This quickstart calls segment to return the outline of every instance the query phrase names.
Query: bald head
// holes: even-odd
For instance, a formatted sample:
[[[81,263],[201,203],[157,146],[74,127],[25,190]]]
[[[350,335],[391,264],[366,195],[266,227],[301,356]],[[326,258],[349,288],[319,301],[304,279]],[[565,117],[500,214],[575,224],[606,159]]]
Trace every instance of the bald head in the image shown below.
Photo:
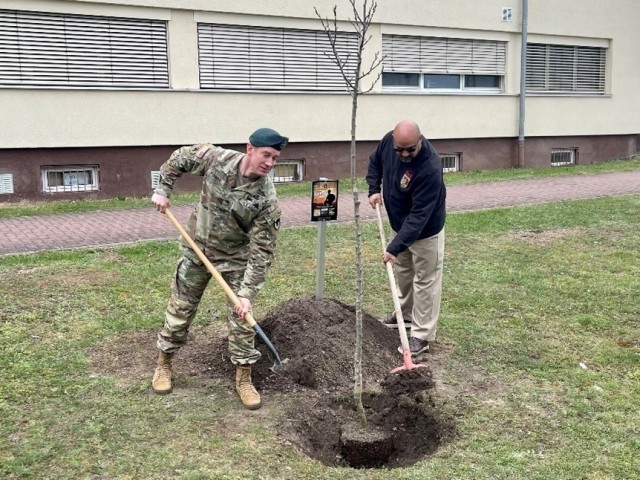
[[[420,150],[422,135],[419,127],[414,121],[408,120],[404,120],[396,125],[393,132],[393,138],[396,151],[401,158],[415,157]],[[416,147],[413,150],[412,147]]]
[[[409,120],[404,120],[395,126],[393,135],[396,140],[400,142],[400,139],[404,139],[413,140],[413,144],[419,138],[421,134],[420,129],[416,122]]]

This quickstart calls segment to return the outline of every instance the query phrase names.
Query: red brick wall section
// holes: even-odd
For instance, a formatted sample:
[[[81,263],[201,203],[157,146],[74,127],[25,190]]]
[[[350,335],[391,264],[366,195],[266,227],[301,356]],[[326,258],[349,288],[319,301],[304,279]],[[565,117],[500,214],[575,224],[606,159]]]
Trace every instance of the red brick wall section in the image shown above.
[[[178,146],[29,149],[0,149],[0,174],[13,174],[14,194],[0,194],[0,202],[13,202],[22,200],[73,199],[97,199],[119,197],[142,197],[151,195],[151,170],[158,170],[160,166]],[[525,139],[525,167],[549,167],[552,148],[578,148],[578,164],[587,164],[635,155],[638,151],[640,134],[590,137],[533,137]],[[517,138],[490,138],[486,139],[437,139],[431,141],[440,153],[461,154],[461,171],[515,168],[517,159]],[[350,178],[350,142],[300,143],[292,142],[282,153],[281,160],[303,160],[305,164],[305,180],[309,181],[324,177],[332,179]],[[43,166],[61,166],[66,165],[99,165],[99,191],[84,192],[42,193],[41,170]],[[367,170],[368,158],[377,145],[377,141],[358,142],[356,172],[358,176],[364,176]],[[200,177],[186,174],[177,184],[176,191],[197,191],[200,187]],[[231,145],[226,147],[243,151],[246,145]]]

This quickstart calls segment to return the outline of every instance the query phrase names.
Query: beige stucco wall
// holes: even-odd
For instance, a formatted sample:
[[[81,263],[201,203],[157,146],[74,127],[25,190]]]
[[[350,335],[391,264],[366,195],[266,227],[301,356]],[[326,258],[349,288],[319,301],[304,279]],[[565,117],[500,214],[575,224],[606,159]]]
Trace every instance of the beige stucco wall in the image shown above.
[[[284,27],[321,29],[312,6],[327,16],[337,2],[340,17],[349,13],[348,2],[280,0],[259,3],[253,0],[99,0],[58,1],[54,0],[4,0],[1,8],[169,20],[169,34],[171,91],[131,91],[0,88],[0,104],[5,115],[0,116],[0,148],[18,148],[189,144],[206,140],[222,143],[241,143],[252,129],[266,124],[287,133],[293,141],[312,142],[348,140],[350,136],[351,97],[333,94],[239,93],[204,92],[198,90],[196,21],[211,21]],[[380,1],[371,34],[375,34],[364,57],[370,61],[381,44],[381,33],[396,33],[508,40],[508,71],[503,95],[440,95],[383,93],[378,86],[371,94],[359,98],[358,139],[375,140],[402,118],[416,118],[430,138],[472,138],[515,137],[518,133],[518,104],[520,57],[520,1],[469,0],[408,0],[398,9],[395,2]],[[640,31],[637,27],[640,3],[633,0],[562,0],[539,0],[529,3],[529,40],[610,47],[607,95],[602,97],[574,96],[531,96],[527,98],[526,136],[631,134],[640,132],[640,97],[637,93],[640,74]],[[513,22],[501,22],[502,7],[513,7]]]
[[[214,95],[200,92],[94,91],[39,90],[26,92],[38,108],[24,108],[15,117],[18,121],[5,117],[0,120],[0,141],[5,147],[16,148],[32,146],[62,147],[67,146],[111,146],[186,144],[207,141],[222,143],[244,142],[251,131],[265,124],[285,133],[294,141],[309,141],[346,140],[350,138],[351,99],[348,95],[258,94],[228,93]],[[358,139],[376,139],[403,118],[415,118],[433,139],[458,137],[461,131],[474,132],[474,137],[517,136],[516,116],[518,107],[512,97],[493,97],[491,103],[482,97],[398,95],[377,94],[363,97],[359,101]],[[11,105],[10,111],[21,108],[15,100],[22,96],[6,90],[0,90],[0,104]],[[219,105],[233,105],[230,112]]]

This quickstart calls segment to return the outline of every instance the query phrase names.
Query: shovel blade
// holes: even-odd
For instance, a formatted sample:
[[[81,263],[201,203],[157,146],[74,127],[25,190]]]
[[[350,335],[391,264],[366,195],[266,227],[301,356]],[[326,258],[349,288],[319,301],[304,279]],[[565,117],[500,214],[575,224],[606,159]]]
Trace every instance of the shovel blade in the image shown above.
[[[271,368],[272,372],[278,370],[286,363],[287,359],[282,361],[275,347],[258,324],[256,323],[253,327],[254,330],[259,337],[261,341],[265,344],[271,353],[274,359],[274,364]]]

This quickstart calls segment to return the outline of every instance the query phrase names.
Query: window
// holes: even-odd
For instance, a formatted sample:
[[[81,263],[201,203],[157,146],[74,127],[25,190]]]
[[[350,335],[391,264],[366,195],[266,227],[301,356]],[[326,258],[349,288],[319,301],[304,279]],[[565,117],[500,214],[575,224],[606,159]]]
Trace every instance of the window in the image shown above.
[[[387,86],[404,87],[420,87],[420,75],[416,74],[406,73],[382,73],[382,79],[383,85]]]
[[[605,76],[607,52],[606,48],[562,45],[527,44],[526,85],[527,92],[531,92],[591,94],[605,94]]]
[[[0,174],[0,194],[10,194],[14,193],[13,178],[13,174]]]
[[[81,165],[77,166],[51,167],[43,167],[42,171],[43,191],[47,193],[62,192],[70,192],[93,191],[98,190],[98,166],[92,166]]]
[[[346,91],[346,85],[339,69],[330,57],[332,49],[326,34],[322,31],[209,24],[198,24],[198,42],[200,85],[203,89],[249,90],[334,91]],[[337,32],[336,48],[346,62],[345,71],[355,71],[357,41],[356,34]]]
[[[578,148],[553,148],[551,154],[551,166],[557,166],[572,165],[576,163],[577,152]]]
[[[443,172],[455,172],[459,171],[460,165],[460,154],[440,154],[443,166]]]
[[[0,85],[17,86],[115,87],[124,88],[142,87],[147,88],[169,88],[166,22],[161,21],[18,11],[0,10],[0,34],[2,38],[0,53]]]
[[[287,161],[281,162],[279,161],[269,175],[275,183],[284,183],[304,180],[304,162],[301,160],[293,160],[291,161]]]
[[[501,89],[501,77],[496,75],[464,75],[465,84],[465,88],[473,88],[496,89]]]
[[[460,81],[461,77],[460,75],[442,74],[425,74],[424,77],[424,88],[429,89],[460,89]]]
[[[503,88],[503,80],[506,70],[506,42],[485,40],[383,35],[383,70],[382,83],[384,90],[456,91],[502,93]]]

